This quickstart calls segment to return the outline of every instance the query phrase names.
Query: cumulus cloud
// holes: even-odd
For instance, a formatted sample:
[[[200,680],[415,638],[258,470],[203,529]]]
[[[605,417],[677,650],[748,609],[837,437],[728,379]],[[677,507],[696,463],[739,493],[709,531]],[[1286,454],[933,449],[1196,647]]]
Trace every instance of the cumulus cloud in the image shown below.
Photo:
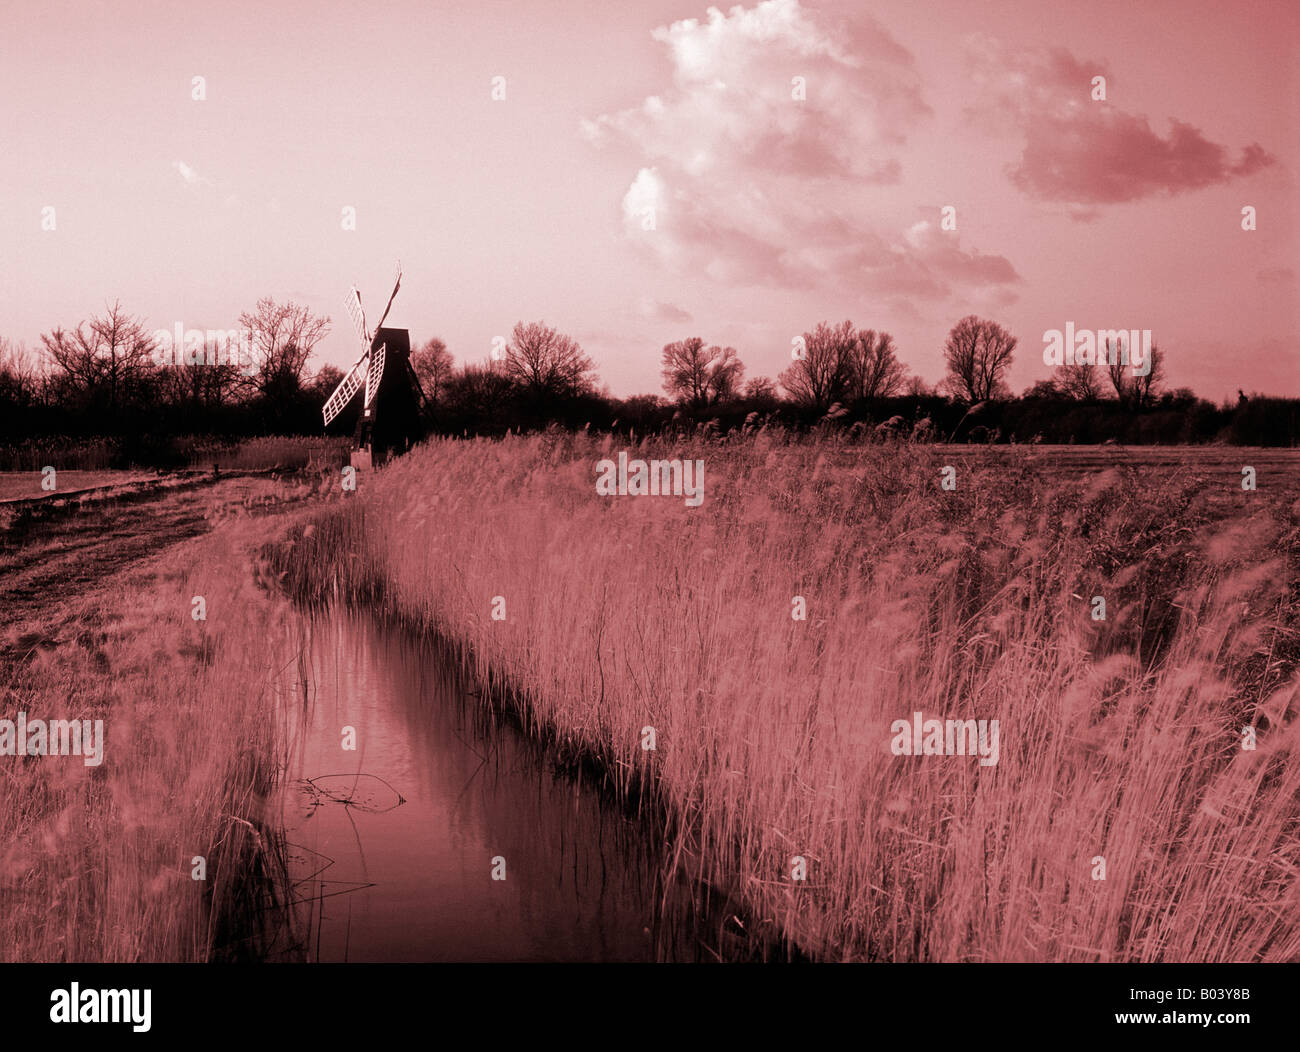
[[[1092,101],[1091,78],[1104,75],[1109,93],[1115,81],[1103,63],[1082,63],[1062,48],[1044,52],[1010,50],[991,38],[976,35],[967,40],[966,52],[972,78],[981,92],[970,114],[995,124],[1004,123],[1024,137],[1023,155],[1008,171],[1012,182],[1033,199],[1070,204],[1074,217],[1087,222],[1097,215],[1093,206],[1133,201],[1160,194],[1171,195],[1195,190],[1249,175],[1274,163],[1274,158],[1257,144],[1247,145],[1233,162],[1226,147],[1210,141],[1193,125],[1171,117],[1166,134],[1154,130],[1146,117],[1124,111],[1112,101]]]
[[[930,115],[911,54],[864,13],[836,23],[801,7],[797,0],[765,0],[752,8],[710,9],[706,21],[691,19],[656,29],[651,37],[665,47],[673,69],[671,85],[633,107],[582,122],[582,132],[593,145],[624,151],[639,167],[622,201],[626,236],[669,268],[732,284],[810,287],[835,283],[852,289],[932,298],[946,296],[954,286],[1018,281],[1006,259],[960,250],[955,234],[928,230],[917,236],[889,227],[871,207],[870,189],[899,182],[903,171],[899,154],[911,126]]]
[[[592,142],[628,141],[653,161],[670,160],[692,177],[729,174],[739,166],[757,165],[810,178],[847,173],[876,182],[896,180],[899,168],[883,150],[903,142],[910,123],[929,114],[910,55],[879,26],[863,16],[840,32],[820,23],[795,0],[765,0],[750,10],[735,6],[728,15],[711,7],[706,23],[692,18],[653,31],[652,38],[667,48],[674,70],[672,87],[663,94],[650,96],[639,106],[583,122],[582,131]]]

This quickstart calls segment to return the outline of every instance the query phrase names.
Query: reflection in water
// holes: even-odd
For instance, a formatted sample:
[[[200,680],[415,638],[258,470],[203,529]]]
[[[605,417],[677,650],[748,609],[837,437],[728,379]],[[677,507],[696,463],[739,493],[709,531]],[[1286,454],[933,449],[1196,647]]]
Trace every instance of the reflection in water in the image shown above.
[[[307,624],[301,676],[308,703],[292,718],[295,744],[287,821],[300,902],[299,923],[310,931],[307,959],[325,961],[603,961],[694,960],[697,954],[690,896],[661,884],[662,854],[638,828],[589,788],[553,771],[540,751],[517,732],[488,718],[437,645],[341,610]],[[492,880],[493,858],[505,858],[506,880]],[[343,750],[344,727],[355,728],[356,751]]]

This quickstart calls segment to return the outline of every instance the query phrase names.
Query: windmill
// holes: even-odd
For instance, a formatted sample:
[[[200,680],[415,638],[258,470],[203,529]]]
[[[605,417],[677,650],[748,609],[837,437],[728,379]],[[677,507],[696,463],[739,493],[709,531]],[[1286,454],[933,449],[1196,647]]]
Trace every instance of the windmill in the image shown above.
[[[378,324],[372,333],[367,327],[359,290],[354,285],[347,295],[347,307],[360,339],[361,355],[323,406],[324,423],[327,427],[364,387],[364,396],[355,433],[351,462],[354,467],[363,468],[382,465],[391,455],[403,452],[419,437],[421,408],[425,403],[424,394],[410,361],[409,330],[385,328],[384,323],[400,286],[402,272],[399,260],[394,288]]]

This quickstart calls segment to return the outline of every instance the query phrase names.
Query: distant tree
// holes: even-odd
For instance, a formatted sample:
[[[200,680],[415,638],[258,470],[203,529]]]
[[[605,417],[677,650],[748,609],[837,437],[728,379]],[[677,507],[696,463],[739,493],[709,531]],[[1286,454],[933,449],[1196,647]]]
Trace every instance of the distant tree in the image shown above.
[[[1133,408],[1135,396],[1131,366],[1123,362],[1116,340],[1108,338],[1104,349],[1107,357],[1107,372],[1114,393],[1121,406],[1125,408]]]
[[[1181,387],[1172,390],[1163,392],[1158,398],[1159,404],[1163,407],[1186,407],[1202,402],[1191,388]]]
[[[1100,368],[1094,364],[1075,363],[1062,365],[1059,379],[1056,386],[1059,393],[1064,397],[1077,402],[1095,402],[1100,400],[1104,383]]]
[[[718,363],[714,369],[710,381],[714,404],[720,404],[737,398],[741,393],[745,367],[735,348],[729,346],[721,349],[714,345],[709,350],[714,353]]]
[[[169,365],[159,378],[162,399],[167,405],[186,410],[207,410],[225,404],[238,379],[237,368],[227,364],[209,366],[203,363],[174,366]]]
[[[893,397],[899,393],[906,381],[905,369],[898,359],[892,335],[867,329],[859,331],[849,349],[849,373],[846,393],[850,398],[865,399],[880,399]]]
[[[796,404],[825,414],[833,403],[844,401],[855,371],[854,359],[856,336],[852,321],[846,321],[834,327],[825,322],[819,323],[814,330],[803,334],[802,354],[780,376],[780,384]]]
[[[779,401],[779,394],[775,383],[771,378],[764,376],[755,376],[746,382],[743,393],[744,400],[774,405]]]
[[[1137,391],[1137,406],[1144,408],[1153,405],[1160,393],[1160,388],[1165,384],[1163,355],[1158,346],[1153,343],[1150,354],[1150,369],[1146,374],[1134,377]]]
[[[468,420],[481,423],[499,423],[501,414],[508,406],[515,385],[502,364],[490,361],[484,364],[468,363],[450,378],[443,392],[443,404],[455,410]]]
[[[693,406],[707,405],[707,379],[709,362],[705,341],[698,336],[664,345],[661,354],[663,386],[669,397]]]
[[[503,362],[504,374],[524,392],[533,397],[572,397],[593,391],[595,381],[594,364],[574,339],[540,322],[526,323],[520,322],[514,328]]]
[[[733,398],[739,391],[744,367],[733,347],[705,346],[705,342],[697,336],[665,345],[662,352],[662,364],[663,386],[668,395],[694,409],[701,409]]]
[[[623,399],[615,400],[618,409],[623,413],[645,414],[662,412],[672,404],[661,396],[653,394],[636,394]]]
[[[214,345],[206,343],[202,350],[195,349],[194,356],[181,355],[175,364],[170,362],[161,370],[160,383],[163,400],[172,407],[189,411],[208,412],[233,402],[241,391],[248,391],[247,377],[241,373],[241,366],[248,364],[231,360]]]
[[[1017,339],[997,323],[970,315],[960,320],[950,331],[944,349],[948,370],[947,385],[958,398],[973,404],[1007,394],[1004,376],[1011,363]]]
[[[1060,386],[1056,379],[1052,378],[1038,380],[1023,392],[1022,399],[1035,399],[1050,400],[1059,399],[1062,395]]]
[[[277,305],[270,296],[258,300],[254,311],[242,313],[239,320],[240,326],[251,331],[255,370],[243,382],[260,394],[272,409],[282,411],[301,396],[307,362],[316,346],[330,330],[330,318],[314,316],[307,307],[288,302]]]
[[[17,407],[31,404],[38,399],[42,380],[39,365],[25,345],[0,336],[0,405]]]
[[[117,301],[102,314],[82,323],[71,333],[59,328],[41,336],[44,349],[61,374],[62,386],[74,402],[103,408],[114,413],[129,402],[137,399],[148,387],[157,367],[153,364],[154,339],[141,320],[128,315]]]
[[[641,394],[618,400],[610,399],[612,414],[617,423],[625,425],[639,432],[644,433],[661,424],[671,414],[671,403],[660,396],[651,394]]]
[[[925,398],[932,397],[936,394],[934,388],[929,385],[919,376],[914,375],[907,378],[904,388],[904,392],[908,397],[919,398]]]
[[[1126,364],[1121,354],[1115,352],[1109,342],[1106,349],[1109,379],[1118,400],[1124,408],[1136,409],[1149,408],[1155,404],[1164,381],[1163,355],[1154,343],[1150,352],[1150,368],[1146,375],[1135,375],[1132,363]]]
[[[411,355],[411,364],[419,380],[425,397],[431,404],[436,405],[445,394],[447,386],[454,372],[454,361],[444,342],[436,337],[428,340]]]

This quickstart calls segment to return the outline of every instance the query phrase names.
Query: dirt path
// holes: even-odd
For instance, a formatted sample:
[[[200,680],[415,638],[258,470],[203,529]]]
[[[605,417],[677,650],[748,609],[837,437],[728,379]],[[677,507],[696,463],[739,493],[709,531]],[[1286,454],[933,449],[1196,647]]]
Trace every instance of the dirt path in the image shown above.
[[[112,576],[170,547],[206,534],[232,516],[276,515],[316,499],[310,479],[242,477],[198,482],[185,488],[127,495],[20,516],[0,532],[0,614],[6,627],[23,633],[13,642],[23,649],[57,635],[61,609],[106,586]],[[0,658],[8,648],[0,645]]]

